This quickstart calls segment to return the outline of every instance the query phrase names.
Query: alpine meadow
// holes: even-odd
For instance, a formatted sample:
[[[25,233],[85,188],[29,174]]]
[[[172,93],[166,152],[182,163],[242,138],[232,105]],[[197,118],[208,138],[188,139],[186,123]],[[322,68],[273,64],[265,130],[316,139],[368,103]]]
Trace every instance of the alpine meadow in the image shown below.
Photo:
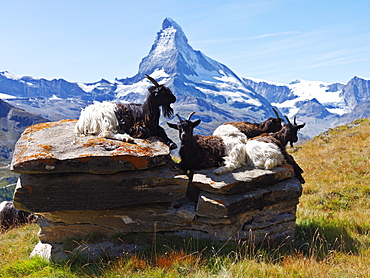
[[[28,258],[38,239],[37,235],[39,227],[35,224],[13,229],[0,235],[1,277],[370,277],[370,270],[368,264],[370,257],[370,151],[368,147],[370,143],[370,119],[360,119],[349,124],[328,130],[302,145],[288,149],[305,171],[304,177],[306,180],[297,213],[297,227],[293,245],[271,247],[266,244],[256,246],[247,241],[243,242],[220,242],[195,238],[163,237],[159,234],[127,236],[119,239],[124,245],[140,241],[145,247],[142,251],[119,258],[102,257],[98,259],[83,258],[76,255],[61,263],[48,262],[38,257]],[[71,245],[83,244],[84,242],[71,241]],[[94,241],[93,237],[85,240]]]

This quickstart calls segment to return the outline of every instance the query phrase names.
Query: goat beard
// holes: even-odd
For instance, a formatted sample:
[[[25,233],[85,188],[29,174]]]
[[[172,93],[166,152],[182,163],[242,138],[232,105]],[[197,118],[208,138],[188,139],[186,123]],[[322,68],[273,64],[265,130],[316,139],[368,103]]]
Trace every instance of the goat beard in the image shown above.
[[[169,118],[173,116],[174,114],[174,112],[170,105],[164,105],[166,106],[162,106],[162,112],[164,116],[164,117]]]

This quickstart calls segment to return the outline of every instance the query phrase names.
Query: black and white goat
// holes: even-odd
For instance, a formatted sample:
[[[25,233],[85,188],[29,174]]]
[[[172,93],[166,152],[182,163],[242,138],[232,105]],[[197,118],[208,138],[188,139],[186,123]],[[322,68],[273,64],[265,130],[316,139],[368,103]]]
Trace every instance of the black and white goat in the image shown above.
[[[160,108],[162,108],[163,117],[170,118],[173,114],[173,110],[170,105],[175,102],[176,98],[168,87],[161,85],[154,79],[148,75],[145,76],[155,85],[149,88],[146,101],[142,104],[122,104],[105,101],[106,102],[92,104],[81,111],[80,117],[75,127],[76,133],[80,135],[96,135],[101,137],[114,139],[129,142],[133,142],[133,138],[138,138],[145,139],[151,136],[159,136],[172,150],[178,147],[167,135],[164,129],[159,126]]]
[[[240,132],[246,135],[248,139],[258,136],[264,133],[268,133],[275,132],[279,131],[282,127],[283,119],[280,118],[278,113],[276,109],[272,108],[276,116],[276,118],[271,117],[267,119],[261,123],[239,122],[235,122],[225,123],[216,128],[212,135],[223,136],[234,136]]]
[[[293,148],[293,143],[298,142],[298,131],[305,126],[305,123],[300,125],[296,124],[296,118],[294,118],[294,124],[291,123],[287,117],[286,118],[288,123],[279,131],[274,133],[268,134],[266,133],[248,140],[246,146],[246,150],[251,165],[258,168],[271,169],[279,165],[284,161],[292,165],[296,176],[302,184],[306,182],[305,181],[301,174],[304,172],[299,165],[295,161],[293,157],[289,155],[286,149],[286,145],[290,142],[290,144]],[[266,155],[265,153],[267,149],[273,149],[278,150],[278,153],[273,151],[267,153],[270,155]],[[275,153],[276,156],[272,155]]]
[[[0,231],[5,231],[11,228],[15,227],[34,222],[38,218],[34,214],[21,210],[16,209],[11,201],[3,201],[0,205]]]
[[[303,171],[294,160],[286,151],[285,146],[289,141],[293,142],[297,142],[297,131],[305,125],[291,124],[287,118],[288,122],[280,131],[270,134],[264,134],[248,140],[244,133],[235,131],[231,136],[219,136],[213,135],[209,136],[193,135],[193,129],[200,124],[201,120],[191,121],[190,119],[194,112],[184,121],[180,116],[176,114],[180,121],[176,124],[168,123],[169,126],[179,131],[179,135],[181,142],[180,154],[181,160],[179,164],[180,169],[186,173],[192,178],[195,170],[219,167],[213,171],[216,174],[222,174],[226,172],[231,171],[245,165],[252,167],[266,169],[271,169],[281,164],[285,161],[293,166],[296,175],[302,184],[305,182],[302,176]]]
[[[209,136],[193,135],[194,128],[200,124],[201,120],[191,121],[190,119],[195,112],[194,112],[189,115],[188,119],[184,120],[177,113],[176,115],[179,119],[179,123],[175,124],[171,123],[167,123],[170,127],[179,131],[179,135],[181,142],[180,153],[181,161],[179,164],[180,169],[186,173],[190,172],[189,177],[192,177],[195,170],[217,167],[214,171],[215,174],[221,174],[238,168],[246,164],[245,141],[247,140],[246,136],[242,134],[238,137]]]

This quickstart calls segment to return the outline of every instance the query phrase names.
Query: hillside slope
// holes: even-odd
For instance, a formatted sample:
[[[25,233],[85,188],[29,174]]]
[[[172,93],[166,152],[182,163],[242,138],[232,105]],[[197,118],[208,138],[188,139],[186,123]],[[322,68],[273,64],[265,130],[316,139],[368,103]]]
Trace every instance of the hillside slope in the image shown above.
[[[10,161],[13,149],[16,142],[21,134],[27,127],[38,123],[45,122],[49,121],[49,120],[40,116],[23,110],[15,107],[0,99],[0,156],[0,160],[6,159]]]
[[[298,209],[298,218],[300,222],[319,227],[328,227],[337,229],[337,232],[345,233],[350,237],[357,240],[358,245],[364,244],[370,247],[370,147],[370,118],[357,120],[349,124],[331,129],[315,137],[310,141],[302,145],[299,150],[292,154],[305,171],[304,176],[306,183],[303,188],[303,192]]]

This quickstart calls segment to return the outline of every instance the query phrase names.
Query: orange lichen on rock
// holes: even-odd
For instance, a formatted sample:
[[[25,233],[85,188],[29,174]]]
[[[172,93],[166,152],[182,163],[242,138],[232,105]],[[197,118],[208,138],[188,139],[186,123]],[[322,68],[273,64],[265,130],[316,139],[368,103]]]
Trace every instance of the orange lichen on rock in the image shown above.
[[[287,169],[289,172],[293,174],[294,173],[294,169],[291,165],[287,163],[283,163],[282,166],[282,167]]]
[[[88,147],[103,146],[108,146],[112,147],[115,146],[124,147],[128,147],[126,146],[131,144],[125,142],[119,141],[112,141],[112,140],[101,137],[95,137],[87,140],[89,141],[85,143],[81,146],[83,147],[90,148]]]
[[[123,151],[128,153],[143,156],[147,156],[149,157],[154,156],[155,149],[145,146],[135,145],[131,145],[131,147],[129,148],[125,148],[125,149],[120,147],[115,151],[123,152]]]
[[[135,149],[143,155],[148,156],[153,156],[153,149],[148,147],[142,146],[136,146],[136,148]]]
[[[74,132],[74,128],[76,120],[65,120],[56,122],[48,122],[30,126],[22,135],[18,141],[15,149],[11,166],[12,169],[21,173],[47,173],[72,172],[76,171],[76,167],[83,172],[94,173],[109,173],[112,171],[119,171],[139,169],[143,169],[165,164],[165,156],[169,156],[169,151],[167,146],[154,137],[146,140],[136,139],[131,143],[95,136],[79,136]],[[103,162],[104,168],[100,166]]]
[[[50,152],[53,147],[54,146],[48,145],[38,145],[36,146],[40,147],[46,151],[44,152]]]
[[[137,156],[153,156],[156,150],[146,146],[142,146],[138,144],[133,143],[129,143],[100,137],[95,137],[88,140],[86,143],[82,144],[82,147],[87,148],[93,148],[97,146],[106,148],[107,149],[111,149],[110,152],[110,156],[113,156],[125,154],[131,154]]]
[[[55,122],[46,122],[38,124],[33,125],[29,127],[24,131],[23,136],[30,133],[36,132],[43,129],[48,128],[59,125],[65,122],[76,121],[78,120],[73,120],[69,119],[67,120],[63,120]]]
[[[148,167],[148,160],[144,157],[126,156],[122,159],[125,161],[129,161],[128,162],[132,163],[132,164],[135,168],[136,169],[144,169]]]
[[[14,153],[13,159],[17,160],[16,161],[23,157],[25,152],[26,152],[28,148],[27,147],[26,145],[20,145],[18,146],[17,147],[17,151],[18,151],[15,155]]]
[[[31,155],[24,155],[28,152],[28,147],[25,145],[18,145],[17,148],[18,151],[14,154],[13,159],[14,163],[21,163],[26,161],[39,160],[40,162],[44,161],[48,161],[48,163],[46,164],[54,163],[56,160],[52,154],[50,152],[52,146],[48,145],[37,145],[43,149],[39,152],[36,152]]]

